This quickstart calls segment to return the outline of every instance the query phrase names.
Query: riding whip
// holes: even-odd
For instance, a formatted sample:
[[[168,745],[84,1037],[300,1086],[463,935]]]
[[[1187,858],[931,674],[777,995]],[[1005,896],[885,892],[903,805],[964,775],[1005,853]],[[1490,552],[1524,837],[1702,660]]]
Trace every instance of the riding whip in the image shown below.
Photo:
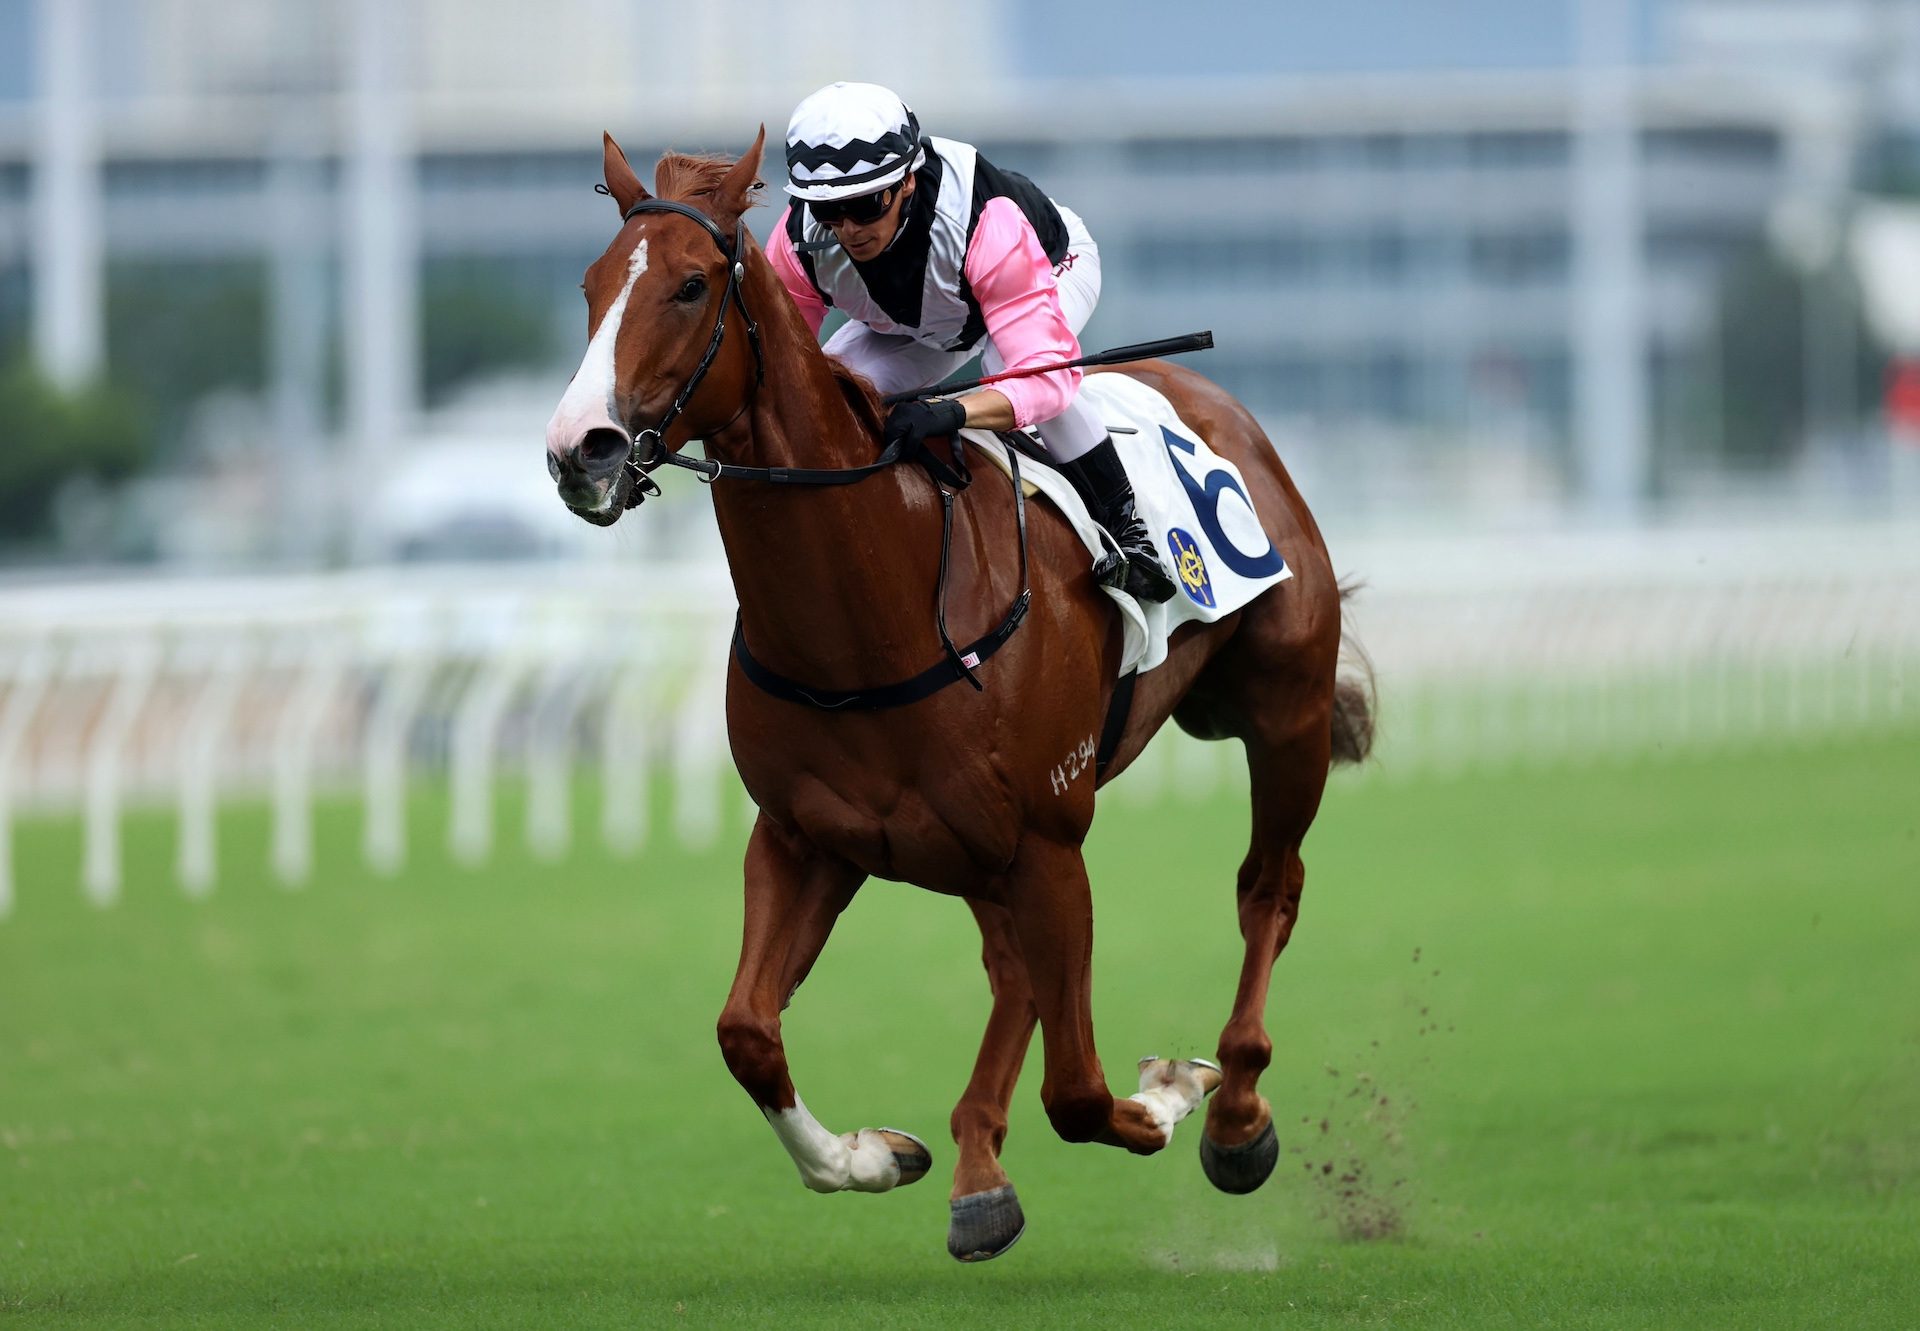
[[[927,389],[888,395],[882,401],[889,406],[923,397],[946,394],[989,385],[1003,380],[1030,376],[1064,369],[1112,365],[1209,349],[1214,345],[1211,330],[1169,338],[1118,347],[1062,362],[1007,371],[971,380],[944,384]]]

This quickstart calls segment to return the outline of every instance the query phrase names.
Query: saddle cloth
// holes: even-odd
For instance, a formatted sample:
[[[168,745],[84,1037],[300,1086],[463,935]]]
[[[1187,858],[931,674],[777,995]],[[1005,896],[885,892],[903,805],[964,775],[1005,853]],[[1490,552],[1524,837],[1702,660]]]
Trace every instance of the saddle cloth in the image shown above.
[[[1165,396],[1122,373],[1087,375],[1081,387],[1082,400],[1094,408],[1109,427],[1136,431],[1112,436],[1135,490],[1138,513],[1152,533],[1180,591],[1164,605],[1144,604],[1121,589],[1106,588],[1124,619],[1122,673],[1150,670],[1165,661],[1169,636],[1187,621],[1214,622],[1244,606],[1263,590],[1293,575],[1261,526],[1237,467],[1217,454],[1179,419]],[[1097,562],[1111,547],[1110,541],[1062,473],[1023,457],[1021,475],[1064,514]],[[970,430],[962,433],[969,443],[1008,472],[1006,446],[991,432]]]

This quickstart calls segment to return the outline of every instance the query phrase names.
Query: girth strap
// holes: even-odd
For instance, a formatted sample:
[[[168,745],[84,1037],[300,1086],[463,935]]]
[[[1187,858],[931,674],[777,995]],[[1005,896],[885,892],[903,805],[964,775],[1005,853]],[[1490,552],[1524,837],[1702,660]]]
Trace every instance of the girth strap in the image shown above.
[[[824,710],[878,710],[906,705],[925,698],[968,676],[970,668],[960,663],[969,660],[974,667],[990,658],[1011,636],[1028,609],[1024,592],[1006,621],[993,632],[960,650],[958,658],[948,657],[907,680],[875,688],[856,690],[833,690],[812,688],[772,671],[750,654],[737,616],[732,649],[743,672],[752,683],[772,696]]]

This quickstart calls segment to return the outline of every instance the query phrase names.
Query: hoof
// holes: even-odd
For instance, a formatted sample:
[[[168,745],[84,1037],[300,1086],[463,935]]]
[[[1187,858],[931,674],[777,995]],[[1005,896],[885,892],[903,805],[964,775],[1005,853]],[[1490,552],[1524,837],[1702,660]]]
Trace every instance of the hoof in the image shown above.
[[[1203,1134],[1200,1143],[1200,1158],[1206,1176],[1220,1191],[1237,1195],[1251,1193],[1260,1187],[1272,1174],[1278,1159],[1277,1137],[1270,1117],[1267,1125],[1258,1136],[1238,1146],[1219,1146]]]
[[[1009,1185],[952,1200],[948,1248],[951,1255],[961,1262],[982,1262],[1001,1255],[1019,1239],[1025,1228],[1025,1219],[1013,1186]]]
[[[900,1130],[885,1127],[874,1130],[884,1139],[891,1150],[900,1172],[897,1186],[904,1186],[922,1179],[931,1170],[932,1160],[929,1148],[917,1136]]]

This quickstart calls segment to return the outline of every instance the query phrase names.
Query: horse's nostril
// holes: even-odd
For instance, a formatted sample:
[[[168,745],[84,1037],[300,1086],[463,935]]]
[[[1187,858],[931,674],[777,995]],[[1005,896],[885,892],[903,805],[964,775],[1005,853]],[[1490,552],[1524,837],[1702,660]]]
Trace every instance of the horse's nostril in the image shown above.
[[[616,468],[625,461],[631,450],[630,442],[623,433],[612,429],[603,428],[590,431],[577,447],[577,455],[581,466],[591,476],[600,476]]]

